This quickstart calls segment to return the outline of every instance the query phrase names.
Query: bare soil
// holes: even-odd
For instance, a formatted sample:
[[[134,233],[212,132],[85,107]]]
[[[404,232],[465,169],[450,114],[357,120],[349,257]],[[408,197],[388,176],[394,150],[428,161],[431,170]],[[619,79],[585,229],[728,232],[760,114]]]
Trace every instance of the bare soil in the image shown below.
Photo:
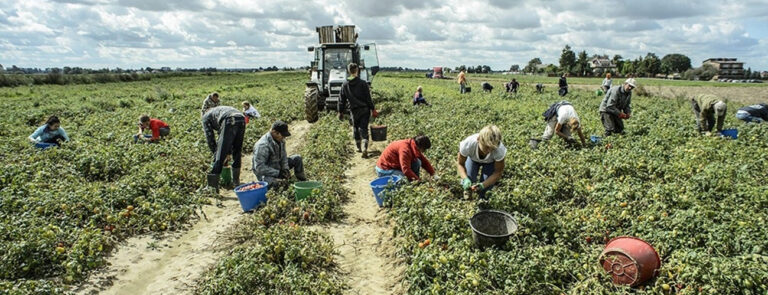
[[[338,252],[335,258],[338,262],[342,271],[349,279],[350,288],[345,293],[350,294],[403,294],[403,288],[400,284],[405,265],[396,255],[396,248],[392,241],[394,236],[391,225],[385,211],[378,207],[369,184],[376,176],[374,169],[378,156],[385,146],[383,143],[374,143],[369,150],[369,157],[364,160],[358,152],[351,159],[351,166],[346,172],[346,186],[352,193],[351,200],[344,205],[345,219],[338,223],[318,227],[319,231],[329,234],[333,239]]]

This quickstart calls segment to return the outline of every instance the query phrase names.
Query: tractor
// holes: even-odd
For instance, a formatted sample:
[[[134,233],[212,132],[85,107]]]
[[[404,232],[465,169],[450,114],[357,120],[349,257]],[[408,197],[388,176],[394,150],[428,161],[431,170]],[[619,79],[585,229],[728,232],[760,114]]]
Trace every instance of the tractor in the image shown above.
[[[329,112],[339,109],[345,111],[347,106],[339,107],[341,86],[347,80],[347,66],[351,63],[357,63],[360,68],[359,76],[370,85],[374,77],[379,70],[377,53],[375,43],[361,45],[357,44],[357,34],[353,25],[343,25],[341,26],[322,26],[316,28],[319,39],[319,46],[308,47],[308,51],[314,53],[314,59],[311,63],[309,74],[309,80],[306,84],[305,95],[305,110],[306,118],[311,124],[319,119],[319,112],[325,109]]]

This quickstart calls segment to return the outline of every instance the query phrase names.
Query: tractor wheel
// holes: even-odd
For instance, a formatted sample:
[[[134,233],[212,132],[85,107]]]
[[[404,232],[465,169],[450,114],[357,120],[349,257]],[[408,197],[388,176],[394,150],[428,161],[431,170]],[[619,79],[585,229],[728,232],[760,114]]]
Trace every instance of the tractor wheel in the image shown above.
[[[307,86],[305,90],[305,96],[304,94],[305,102],[305,111],[306,119],[309,123],[313,123],[317,121],[319,117],[318,116],[318,90],[317,86]]]

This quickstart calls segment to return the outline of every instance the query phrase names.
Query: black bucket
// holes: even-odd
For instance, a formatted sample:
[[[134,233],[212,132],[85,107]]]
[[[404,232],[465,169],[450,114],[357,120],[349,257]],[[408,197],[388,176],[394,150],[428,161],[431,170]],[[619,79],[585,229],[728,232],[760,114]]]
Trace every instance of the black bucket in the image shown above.
[[[473,238],[476,246],[482,249],[493,246],[500,248],[509,240],[509,237],[517,231],[518,227],[517,223],[510,214],[502,211],[492,210],[482,210],[471,217],[470,223],[473,233]]]
[[[370,126],[371,139],[374,141],[386,141],[387,135],[387,126],[385,125],[380,125],[376,126]]]
[[[213,188],[218,194],[219,190],[219,183],[220,175],[218,174],[209,174],[211,173],[207,174],[207,186]]]

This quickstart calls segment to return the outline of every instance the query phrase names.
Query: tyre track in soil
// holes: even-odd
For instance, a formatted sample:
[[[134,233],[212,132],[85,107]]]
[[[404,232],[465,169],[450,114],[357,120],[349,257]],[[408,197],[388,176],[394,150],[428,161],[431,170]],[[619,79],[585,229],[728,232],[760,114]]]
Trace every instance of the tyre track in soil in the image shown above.
[[[170,234],[164,238],[157,239],[147,235],[130,238],[120,243],[114,253],[108,259],[108,267],[93,274],[80,288],[73,290],[78,294],[188,294],[193,292],[197,280],[226,253],[223,237],[225,233],[234,227],[240,220],[249,215],[243,214],[236,196],[232,190],[222,190],[221,194],[223,198],[220,206],[212,205],[203,206],[202,211],[207,218],[201,218],[186,231]],[[292,136],[288,139],[286,149],[289,153],[296,150],[311,125],[306,120],[290,123]],[[257,180],[252,172],[251,163],[252,155],[248,154],[242,158],[241,182],[245,183]],[[147,247],[152,243],[157,246],[154,250]],[[259,139],[250,139],[251,144]]]
[[[404,288],[400,283],[406,266],[396,255],[397,249],[394,244],[392,226],[389,221],[384,210],[380,210],[374,198],[369,183],[377,177],[374,169],[378,156],[385,146],[383,143],[374,143],[370,146],[368,159],[363,159],[359,153],[355,153],[350,160],[350,166],[345,173],[345,186],[351,193],[349,200],[342,206],[346,217],[338,223],[313,227],[317,230],[328,235],[333,239],[336,252],[335,258],[343,274],[347,276],[350,289],[345,290],[345,294],[404,294]]]

